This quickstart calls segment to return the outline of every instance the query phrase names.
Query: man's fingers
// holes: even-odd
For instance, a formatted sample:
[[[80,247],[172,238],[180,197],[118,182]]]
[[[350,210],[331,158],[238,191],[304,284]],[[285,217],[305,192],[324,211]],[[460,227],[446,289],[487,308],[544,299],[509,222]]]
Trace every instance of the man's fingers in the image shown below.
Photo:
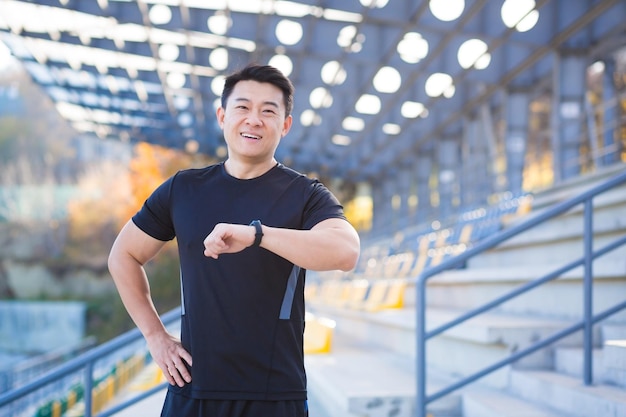
[[[177,385],[177,383],[171,373],[171,371],[169,367],[165,366],[163,367],[161,367],[164,376],[170,385]]]
[[[191,355],[187,352],[181,344],[180,340],[166,332],[165,332],[149,339],[148,341],[150,352],[155,362],[163,372],[163,375],[170,384],[182,387],[187,383],[191,382],[191,374],[189,368],[192,363]]]
[[[177,374],[178,375],[186,382],[191,382],[191,376],[189,372],[187,367],[186,367],[181,360],[179,364],[175,364],[173,365],[173,369],[169,369],[174,373],[175,378]]]
[[[212,257],[217,259],[218,255],[225,252],[229,249],[229,245],[221,239],[211,239],[211,235],[204,240],[204,248],[205,248],[204,252],[206,257]]]
[[[182,387],[187,383],[191,382],[191,377],[185,366],[177,367],[172,364],[167,367],[167,373],[166,378],[171,385],[179,385],[177,386]]]
[[[189,366],[192,366],[192,358],[191,354],[181,347],[180,350],[179,354],[180,358],[186,362]]]
[[[191,366],[192,362],[192,358],[190,354],[181,346],[179,346],[175,353],[175,355],[167,365],[167,370],[170,377],[174,380],[177,385],[182,387],[186,383],[191,382],[191,375],[187,366],[185,362]]]
[[[167,369],[171,380],[174,382],[170,381],[170,384],[174,385],[178,385],[180,387],[184,386],[184,383],[177,369],[173,366],[169,366]]]

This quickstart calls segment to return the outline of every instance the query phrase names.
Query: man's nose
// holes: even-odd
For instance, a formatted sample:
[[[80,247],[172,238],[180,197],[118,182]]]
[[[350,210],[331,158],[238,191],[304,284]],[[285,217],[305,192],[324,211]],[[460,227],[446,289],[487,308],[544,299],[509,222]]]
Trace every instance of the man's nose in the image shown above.
[[[261,124],[261,118],[259,113],[254,111],[252,111],[248,114],[247,119],[247,123],[251,125],[257,126]]]

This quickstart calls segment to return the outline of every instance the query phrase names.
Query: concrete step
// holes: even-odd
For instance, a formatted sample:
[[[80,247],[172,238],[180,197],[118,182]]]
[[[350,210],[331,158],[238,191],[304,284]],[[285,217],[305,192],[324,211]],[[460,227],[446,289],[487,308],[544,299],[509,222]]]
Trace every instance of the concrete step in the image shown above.
[[[393,309],[376,312],[369,312],[347,308],[319,305],[310,308],[336,321],[337,331],[346,333],[357,339],[371,342],[402,353],[413,355],[415,343],[414,337],[416,313],[414,308]],[[462,324],[444,332],[443,336],[480,344],[498,344],[519,348],[562,329],[571,324],[571,321],[557,319],[497,313],[487,313],[473,318]],[[452,308],[428,308],[426,313],[427,329],[431,330],[461,315],[466,311]],[[582,340],[582,335],[576,335],[560,345],[579,345]],[[403,345],[409,345],[407,349],[398,345],[398,341],[404,341]],[[397,333],[411,336],[400,339]]]
[[[534,264],[548,264],[556,262],[564,262],[582,256],[584,248],[582,243],[583,233],[583,206],[579,205],[569,211],[545,222],[540,226],[527,231],[512,238],[497,247],[478,256],[468,261],[469,267],[509,267],[513,265],[524,265],[526,260],[532,259]],[[626,186],[622,186],[606,192],[595,197],[593,203],[593,214],[594,248],[599,248],[626,234],[626,217],[622,216],[626,208]],[[538,209],[515,221],[523,221],[541,213],[542,209]],[[617,250],[605,255],[607,259],[622,259]],[[581,194],[582,190],[570,196]]]
[[[619,324],[606,324],[602,326],[602,340],[606,342],[606,341],[611,340],[626,340],[626,321]]]
[[[621,340],[609,340],[605,342],[604,351],[604,358],[605,380],[608,383],[616,385],[626,389],[626,339]]]
[[[562,320],[540,319],[498,314],[486,314],[472,319],[430,340],[427,345],[427,364],[440,371],[458,377],[467,376],[508,357],[513,353],[564,328],[571,323]],[[415,358],[415,310],[410,308],[381,311],[373,313],[333,307],[326,307],[320,314],[333,319],[337,323],[334,332],[335,336],[342,335],[369,345],[375,346],[411,358]],[[549,347],[536,352],[532,355],[517,362],[515,367],[553,369],[553,349]],[[461,315],[463,311],[443,309],[427,309],[427,328],[432,329]],[[509,368],[505,367],[483,378],[481,382],[493,387],[503,388],[507,385]],[[556,344],[562,346],[580,346],[582,334],[576,334]]]
[[[464,391],[462,402],[463,417],[568,417],[563,414],[554,411],[545,407],[529,403],[529,402],[512,396],[502,391],[496,390],[479,389],[469,388]]]
[[[515,237],[503,244],[503,247],[511,246],[513,247],[536,243],[541,243],[582,237],[583,227],[584,206],[580,204],[566,213],[564,213],[545,222],[543,227],[533,229]],[[622,186],[599,195],[595,197],[593,202],[594,228],[598,234],[611,234],[617,231],[626,229],[626,222],[621,214],[626,206],[626,186]],[[543,210],[537,210],[527,214],[526,219],[538,214]],[[521,222],[525,218],[517,218],[515,222]],[[552,234],[548,232],[556,232]]]
[[[429,341],[427,351],[428,363],[454,375],[467,376],[508,357],[512,354],[552,335],[569,325],[567,321],[500,314],[486,314],[474,318],[463,324],[444,332],[444,334]],[[508,385],[509,375],[512,368],[552,369],[554,365],[554,347],[546,347],[518,361],[512,365],[506,366],[480,379],[481,384],[496,388],[504,388]],[[448,322],[459,315],[458,311],[429,309],[428,314],[432,317],[427,321],[430,327]],[[556,343],[555,346],[579,346],[582,342],[582,334],[575,334]]]
[[[571,417],[588,417],[592,416],[613,417],[626,417],[626,392],[624,388],[600,384],[586,387],[581,379],[549,371],[541,371],[515,370],[511,372],[510,389],[511,393],[525,400],[547,407],[556,407],[557,411]]]
[[[530,258],[534,264],[550,265],[556,262],[565,264],[583,256],[584,247],[582,237],[569,238],[564,235],[562,241],[542,242],[530,242],[524,246],[496,248],[482,253],[471,259],[467,263],[468,268],[500,268],[525,267],[526,263]],[[596,235],[593,240],[594,250],[601,249],[626,235],[626,228],[612,229],[607,224],[607,233],[603,235]],[[618,261],[623,258],[624,246],[603,255],[600,259]],[[551,229],[554,233],[562,228],[567,226],[559,225]],[[622,210],[626,212],[626,205]],[[546,233],[550,233],[549,229]]]
[[[495,267],[473,268],[446,271],[432,278],[429,282],[427,296],[429,306],[445,308],[470,309],[488,302],[531,281],[545,276],[562,267],[564,264],[538,265],[531,264],[522,267],[499,268]],[[582,304],[583,296],[583,267],[578,267],[554,280],[499,306],[495,311],[509,314],[554,317],[581,321],[583,312]],[[626,291],[626,255],[618,260],[597,259],[593,265],[594,286],[593,295],[593,304],[596,312],[600,312],[623,302]],[[408,285],[405,291],[405,306],[415,306],[415,285]],[[609,317],[608,323],[626,323],[626,310]]]
[[[626,335],[626,326],[607,325],[602,327],[603,348],[594,349],[592,370],[594,382],[620,386],[626,389],[626,338],[620,338]],[[583,355],[583,349],[576,347],[571,347],[567,348],[557,348],[555,352],[555,371],[582,379],[584,362]]]
[[[375,346],[346,342],[347,338],[336,337],[336,342],[331,353],[320,355],[309,355],[305,357],[309,390],[325,410],[332,410],[333,416],[352,417],[384,417],[388,416],[405,417],[413,417],[415,410],[415,402],[416,382],[414,361],[406,357]],[[434,417],[460,417],[461,394],[452,394],[429,405],[428,412]],[[440,388],[443,382],[442,378],[432,377],[429,380],[429,392]]]
[[[560,347],[555,349],[555,371],[567,375],[580,379],[583,379],[584,361],[584,350],[580,347]],[[606,382],[606,373],[604,365],[604,349],[598,348],[594,348],[592,355],[592,373],[594,382]]]
[[[565,264],[584,255],[584,247],[582,235],[572,236],[562,235],[561,240],[551,241],[529,241],[525,244],[501,246],[482,253],[471,259],[467,263],[468,268],[499,267],[497,268],[524,267],[526,260],[532,259],[533,263],[549,265],[557,262]],[[593,246],[595,250],[601,249],[626,235],[626,229],[620,225],[616,228],[610,228],[615,220],[607,220],[604,233],[594,230]],[[623,259],[623,247],[614,250],[603,255],[600,259],[618,260]],[[548,234],[557,234],[559,230],[571,226],[563,225],[557,225],[542,232]],[[626,206],[620,210],[626,212]]]
[[[624,163],[607,167],[603,167],[592,173],[589,173],[565,180],[557,184],[553,184],[543,189],[538,189],[533,192],[533,201],[532,205],[533,209],[540,209],[548,207],[565,200],[576,196],[622,173],[625,167]]]

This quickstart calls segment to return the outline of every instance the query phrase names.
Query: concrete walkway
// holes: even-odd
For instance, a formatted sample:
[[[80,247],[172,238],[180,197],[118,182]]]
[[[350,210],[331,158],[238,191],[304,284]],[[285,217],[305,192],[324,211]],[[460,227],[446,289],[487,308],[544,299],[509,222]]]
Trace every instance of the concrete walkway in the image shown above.
[[[114,417],[159,417],[166,393],[166,389],[164,389],[115,414]],[[118,395],[115,400],[111,405],[118,404],[137,395],[143,389],[147,389],[151,388],[153,383],[158,383],[163,382],[157,376],[158,372],[155,365],[151,363],[124,389]],[[309,392],[309,413],[311,417],[339,417],[323,409],[320,403],[313,392]]]
[[[115,417],[135,417],[139,416],[146,417],[159,417],[165,396],[166,390],[164,389],[151,396],[146,398],[139,402],[115,414]],[[125,400],[122,397],[121,400]]]
[[[163,390],[115,414],[115,417],[135,417],[139,416],[146,417],[159,417],[165,396],[166,390]],[[310,417],[339,417],[338,415],[334,415],[323,409],[320,404],[316,399],[314,395],[309,394],[309,411]]]

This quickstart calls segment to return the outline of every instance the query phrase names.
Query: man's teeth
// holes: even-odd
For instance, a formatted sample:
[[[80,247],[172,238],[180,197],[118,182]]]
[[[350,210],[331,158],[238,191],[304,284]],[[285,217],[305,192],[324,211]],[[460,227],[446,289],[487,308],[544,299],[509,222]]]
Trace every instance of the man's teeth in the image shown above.
[[[244,134],[246,133],[243,134],[241,135],[247,138],[256,139],[258,139],[256,140],[260,139],[260,136],[250,135],[252,134]]]

